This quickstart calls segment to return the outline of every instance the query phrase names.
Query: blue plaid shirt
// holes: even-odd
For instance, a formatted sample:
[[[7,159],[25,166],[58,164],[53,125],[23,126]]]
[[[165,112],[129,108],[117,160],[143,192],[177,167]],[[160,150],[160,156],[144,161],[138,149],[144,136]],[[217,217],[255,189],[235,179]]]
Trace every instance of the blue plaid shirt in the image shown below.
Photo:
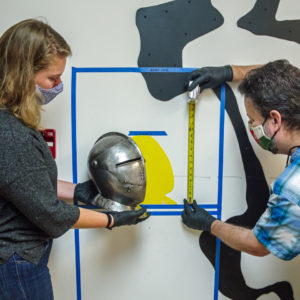
[[[256,224],[254,228],[254,233],[258,240],[273,254],[279,258],[285,260],[290,260],[300,253],[300,148],[297,148],[293,155],[292,155],[290,164],[271,186],[271,194],[268,203],[268,207]]]

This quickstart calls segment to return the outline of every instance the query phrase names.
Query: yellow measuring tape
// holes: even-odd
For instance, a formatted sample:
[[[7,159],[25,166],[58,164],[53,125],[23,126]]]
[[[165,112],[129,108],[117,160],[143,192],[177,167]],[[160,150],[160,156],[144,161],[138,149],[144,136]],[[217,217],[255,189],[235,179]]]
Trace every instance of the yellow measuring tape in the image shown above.
[[[187,200],[190,204],[193,202],[194,180],[194,139],[195,119],[195,108],[196,100],[192,99],[188,102],[189,108],[189,116],[188,137],[188,162],[187,193]]]

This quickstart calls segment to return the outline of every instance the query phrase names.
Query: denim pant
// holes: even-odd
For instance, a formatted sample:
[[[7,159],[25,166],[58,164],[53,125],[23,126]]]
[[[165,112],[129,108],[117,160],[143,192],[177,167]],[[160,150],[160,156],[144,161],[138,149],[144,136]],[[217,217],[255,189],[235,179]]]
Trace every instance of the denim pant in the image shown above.
[[[28,262],[15,253],[5,264],[0,265],[0,300],[53,300],[53,295],[51,279],[48,267],[47,266],[52,244],[52,240],[45,253],[41,259],[38,265]]]

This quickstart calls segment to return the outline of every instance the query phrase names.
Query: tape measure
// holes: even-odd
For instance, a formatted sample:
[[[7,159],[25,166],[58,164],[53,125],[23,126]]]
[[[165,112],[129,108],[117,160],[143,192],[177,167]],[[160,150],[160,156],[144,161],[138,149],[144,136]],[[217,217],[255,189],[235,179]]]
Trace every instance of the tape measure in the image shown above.
[[[188,92],[188,97],[189,115],[188,136],[188,166],[187,187],[187,200],[191,205],[194,199],[193,197],[194,187],[194,143],[195,121],[195,108],[197,100],[197,98],[200,93],[199,87],[198,86],[193,90]],[[191,84],[192,82],[188,83]]]
[[[195,119],[195,107],[196,101],[192,99],[188,102],[189,110],[189,115],[188,136],[188,167],[187,188],[187,200],[190,204],[193,202],[194,180],[194,139]]]

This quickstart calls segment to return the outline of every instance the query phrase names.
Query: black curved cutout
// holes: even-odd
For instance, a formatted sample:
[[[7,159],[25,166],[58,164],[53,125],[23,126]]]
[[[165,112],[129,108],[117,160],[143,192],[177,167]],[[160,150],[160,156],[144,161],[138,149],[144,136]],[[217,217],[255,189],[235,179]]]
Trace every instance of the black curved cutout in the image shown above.
[[[224,20],[220,13],[213,7],[210,0],[176,0],[160,5],[138,9],[136,16],[136,24],[140,33],[141,43],[141,48],[138,63],[138,67],[182,67],[182,51],[185,45],[191,41],[217,28],[223,24]],[[154,98],[164,101],[171,99],[185,91],[184,81],[186,77],[186,73],[142,73],[147,84],[149,91]]]
[[[177,0],[152,7],[138,9],[136,16],[136,23],[140,33],[141,41],[141,49],[138,61],[139,67],[182,67],[182,51],[185,45],[192,40],[214,30],[223,24],[223,18],[220,14],[212,5],[210,0]],[[255,154],[249,141],[245,126],[240,114],[234,93],[228,85],[226,85],[226,110],[232,122],[237,138],[245,171],[247,188],[246,195],[247,209],[242,215],[230,217],[226,222],[246,227],[253,228],[255,224],[266,208],[269,195],[269,189],[260,163]],[[256,299],[263,294],[274,292],[283,300],[294,300],[293,291],[290,283],[286,281],[277,282],[266,287],[258,289],[249,287],[244,278],[241,268],[241,252],[234,250],[221,242],[220,261],[220,273],[219,288],[220,292],[231,299],[240,300],[249,300]],[[183,73],[142,73],[147,84],[149,91],[154,98],[165,101],[169,100],[185,91],[184,81],[187,75]],[[277,33],[286,26],[299,27],[299,20],[278,22],[274,19],[278,5],[278,0],[258,0],[254,9],[261,10],[260,4],[269,5],[269,12],[268,23],[264,18],[260,21],[261,15],[254,14],[256,23],[272,24],[256,30],[262,34],[271,35],[270,33],[279,35],[278,37],[288,39]],[[216,238],[205,231],[199,238],[200,248],[214,267],[215,260]],[[239,20],[239,26],[243,28],[244,21],[249,22],[246,18],[251,15],[251,12]],[[220,87],[213,90],[220,100]],[[296,37],[300,37],[299,30]],[[299,42],[294,36],[294,41]],[[293,32],[289,32],[291,38]]]
[[[270,36],[299,43],[300,43],[300,19],[296,20],[277,21],[275,17],[278,7],[280,0],[257,0],[252,10],[240,19],[237,23],[238,27],[245,29],[255,34],[259,35],[263,35]]]

